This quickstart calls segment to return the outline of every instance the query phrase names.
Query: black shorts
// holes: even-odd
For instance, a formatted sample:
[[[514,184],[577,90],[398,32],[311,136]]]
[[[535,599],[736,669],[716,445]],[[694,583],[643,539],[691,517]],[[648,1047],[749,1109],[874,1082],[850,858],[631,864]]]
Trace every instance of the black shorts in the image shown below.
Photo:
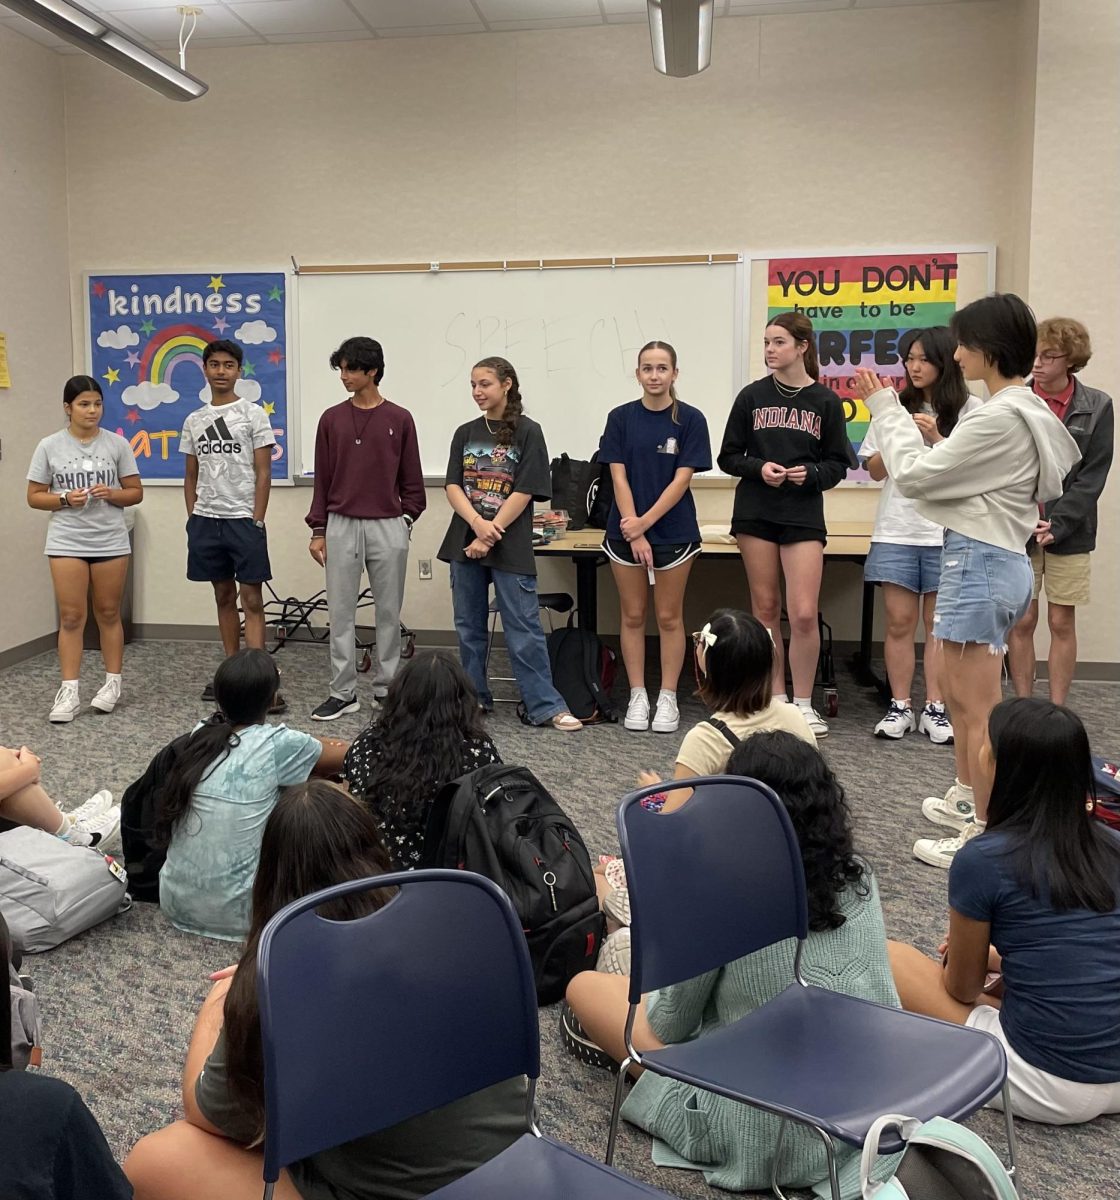
[[[677,567],[701,552],[701,542],[669,544],[652,544],[654,570],[667,570]],[[625,566],[641,566],[634,558],[630,543],[624,540],[605,538],[603,544],[604,551],[612,561]]]
[[[234,579],[240,583],[257,584],[271,579],[266,533],[255,525],[252,518],[215,518],[192,514],[188,519],[186,527],[188,544],[187,578],[192,581],[221,582]]]
[[[129,557],[129,552],[110,555],[96,555],[92,556],[69,554],[50,554],[46,556],[51,559],[72,559],[84,562],[88,565],[95,565],[101,563]]]
[[[792,526],[762,519],[733,519],[731,531],[734,535],[750,536],[779,545],[786,545],[808,541],[819,541],[822,545],[827,543],[827,530],[812,527]]]

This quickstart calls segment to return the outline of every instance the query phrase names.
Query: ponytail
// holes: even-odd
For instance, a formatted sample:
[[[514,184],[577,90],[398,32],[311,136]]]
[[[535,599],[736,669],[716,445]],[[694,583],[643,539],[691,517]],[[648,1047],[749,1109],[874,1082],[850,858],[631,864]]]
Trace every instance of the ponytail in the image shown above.
[[[231,750],[239,744],[239,737],[234,733],[229,718],[217,711],[191,736],[189,742],[177,756],[160,792],[153,837],[158,846],[168,846],[177,827],[189,811],[195,790],[205,774],[228,756]]]
[[[510,382],[511,386],[506,395],[506,407],[496,438],[496,446],[508,447],[512,445],[520,419],[523,414],[523,403],[519,388],[519,380],[513,365],[503,358],[494,356],[483,359],[476,363],[473,369],[484,369],[492,371],[502,383]]]

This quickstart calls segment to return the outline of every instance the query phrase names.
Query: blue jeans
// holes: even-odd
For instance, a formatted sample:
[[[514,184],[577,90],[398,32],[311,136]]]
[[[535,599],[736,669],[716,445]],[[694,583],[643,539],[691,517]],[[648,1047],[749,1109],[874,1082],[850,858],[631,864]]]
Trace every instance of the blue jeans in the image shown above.
[[[486,676],[489,588],[493,585],[512,667],[530,722],[539,725],[566,711],[568,706],[553,685],[547,650],[539,613],[536,577],[492,569],[477,561],[461,562],[452,561],[450,565],[454,617],[461,661],[472,681],[484,706],[492,707],[493,699]]]
[[[937,639],[962,644],[986,644],[992,654],[1005,652],[1009,632],[1027,612],[1031,602],[1033,574],[1027,554],[1007,550],[946,529],[932,635]]]

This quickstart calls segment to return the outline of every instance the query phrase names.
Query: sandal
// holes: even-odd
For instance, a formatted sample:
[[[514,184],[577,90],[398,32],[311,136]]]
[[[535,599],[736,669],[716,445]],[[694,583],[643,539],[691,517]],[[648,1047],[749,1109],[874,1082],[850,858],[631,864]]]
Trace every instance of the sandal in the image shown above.
[[[551,720],[551,724],[555,729],[567,732],[573,732],[583,729],[583,723],[569,712],[565,712],[554,716]]]

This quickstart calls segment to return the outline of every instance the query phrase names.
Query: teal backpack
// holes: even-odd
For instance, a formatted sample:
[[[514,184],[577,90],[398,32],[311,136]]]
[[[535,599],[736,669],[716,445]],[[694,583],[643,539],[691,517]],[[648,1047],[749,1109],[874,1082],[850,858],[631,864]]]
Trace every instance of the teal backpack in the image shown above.
[[[899,1115],[884,1115],[872,1125],[865,1140],[860,1166],[861,1194],[865,1200],[1019,1200],[1015,1184],[997,1155],[985,1141],[970,1129],[943,1117],[937,1117],[925,1122]],[[888,1128],[897,1128],[907,1144],[894,1175],[882,1182],[874,1182],[869,1178],[882,1133]]]

